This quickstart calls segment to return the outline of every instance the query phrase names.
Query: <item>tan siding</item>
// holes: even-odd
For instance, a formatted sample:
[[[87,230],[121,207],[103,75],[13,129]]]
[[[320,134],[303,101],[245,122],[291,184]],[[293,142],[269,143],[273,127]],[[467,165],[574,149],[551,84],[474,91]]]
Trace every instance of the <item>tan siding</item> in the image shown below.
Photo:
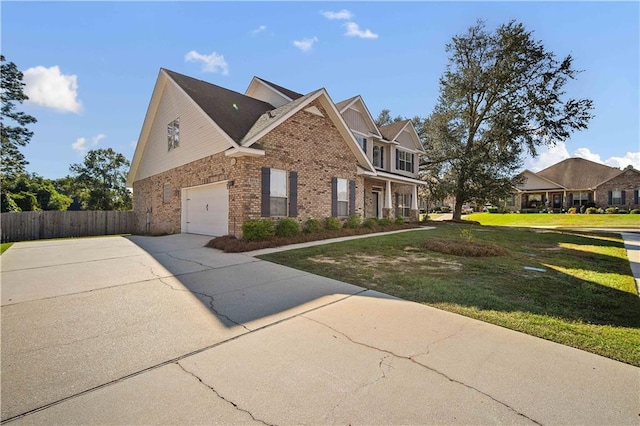
[[[361,113],[349,108],[342,115],[345,121],[350,129],[356,131],[366,134],[371,130],[368,125]]]
[[[137,181],[217,153],[229,148],[230,144],[221,131],[216,129],[208,117],[182,92],[170,81],[166,86],[161,98],[158,109],[153,121],[147,142],[138,171]],[[180,118],[180,146],[169,152],[167,145],[167,125],[176,118]]]
[[[523,184],[518,186],[519,189],[529,191],[529,190],[544,189],[546,190],[551,189],[562,189],[557,185],[555,185],[550,182],[535,175],[531,173],[525,173],[525,181]]]
[[[402,147],[413,150],[416,149],[413,139],[409,133],[408,131],[404,130],[397,136],[396,140]]]
[[[256,99],[269,103],[275,107],[279,107],[291,101],[287,99],[261,84],[259,84],[248,93],[247,95]]]

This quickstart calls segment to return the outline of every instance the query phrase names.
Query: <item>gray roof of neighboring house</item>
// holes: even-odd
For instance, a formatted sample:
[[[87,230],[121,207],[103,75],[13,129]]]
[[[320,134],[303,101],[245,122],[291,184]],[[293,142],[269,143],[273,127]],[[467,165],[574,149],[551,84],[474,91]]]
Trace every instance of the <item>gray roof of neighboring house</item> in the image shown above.
[[[400,131],[410,120],[401,120],[388,125],[383,126],[379,126],[378,128],[383,137],[387,140],[392,141],[397,136]]]
[[[538,172],[536,174],[557,183],[568,189],[581,189],[594,188],[620,173],[620,169],[611,167],[580,158],[569,158]]]
[[[256,76],[258,79],[271,86],[278,91],[291,99],[291,100],[295,100],[303,96],[302,94],[293,91],[273,83],[262,78]]]
[[[319,89],[306,95],[302,95],[295,100],[275,109],[264,113],[258,118],[242,140],[243,143],[249,140],[276,121],[282,116],[299,106],[299,105],[322,89]]]
[[[198,105],[216,124],[236,142],[239,143],[260,117],[268,111],[276,109],[273,105],[201,80],[195,79],[169,70],[163,69]]]

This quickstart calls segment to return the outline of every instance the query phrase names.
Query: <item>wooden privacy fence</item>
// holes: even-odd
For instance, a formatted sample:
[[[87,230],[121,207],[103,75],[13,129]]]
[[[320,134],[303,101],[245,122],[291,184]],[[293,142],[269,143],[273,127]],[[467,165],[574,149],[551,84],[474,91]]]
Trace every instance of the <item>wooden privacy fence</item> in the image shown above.
[[[26,212],[16,212],[4,213],[0,214],[1,242],[9,242],[55,238],[60,238],[119,234],[133,233],[135,229],[135,213],[131,211],[28,211]]]

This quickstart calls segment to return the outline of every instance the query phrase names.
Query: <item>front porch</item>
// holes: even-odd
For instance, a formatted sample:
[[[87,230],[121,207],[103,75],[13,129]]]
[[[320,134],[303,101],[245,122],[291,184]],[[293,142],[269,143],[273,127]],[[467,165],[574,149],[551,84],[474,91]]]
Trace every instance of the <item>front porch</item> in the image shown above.
[[[520,211],[544,211],[556,213],[561,213],[567,211],[570,207],[575,207],[579,208],[593,201],[593,192],[589,191],[583,191],[571,192],[565,190],[561,191],[526,191],[521,193],[516,204],[516,208]]]
[[[418,194],[418,183],[411,183],[380,178],[365,178],[364,185],[364,218],[386,218],[391,219],[402,218],[406,221],[419,221]]]

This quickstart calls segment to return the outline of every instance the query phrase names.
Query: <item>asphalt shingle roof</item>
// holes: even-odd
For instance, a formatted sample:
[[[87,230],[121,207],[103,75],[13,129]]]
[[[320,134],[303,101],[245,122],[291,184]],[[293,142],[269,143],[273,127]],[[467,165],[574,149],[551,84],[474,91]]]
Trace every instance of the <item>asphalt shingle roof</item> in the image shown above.
[[[378,128],[381,134],[386,140],[393,141],[393,140],[404,126],[410,121],[408,120],[401,120],[388,125],[383,126],[379,126]]]
[[[273,105],[201,80],[196,79],[165,69],[164,70],[198,105],[215,123],[237,143],[241,141],[260,117],[268,111],[276,109]]]
[[[621,170],[580,158],[569,158],[538,172],[538,175],[557,183],[568,189],[582,189],[593,188],[617,175]]]

